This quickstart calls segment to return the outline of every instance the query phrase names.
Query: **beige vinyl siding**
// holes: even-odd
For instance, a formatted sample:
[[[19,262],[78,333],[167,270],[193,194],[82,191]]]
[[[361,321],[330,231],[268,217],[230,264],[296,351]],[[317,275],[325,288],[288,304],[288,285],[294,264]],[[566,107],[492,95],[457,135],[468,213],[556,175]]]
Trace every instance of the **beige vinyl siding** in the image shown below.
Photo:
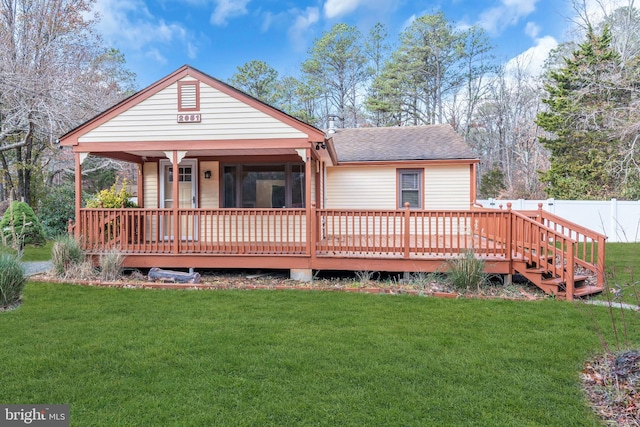
[[[432,165],[425,167],[425,209],[470,209],[470,169],[469,165]]]
[[[143,183],[144,205],[147,208],[158,208],[158,163],[148,162],[143,164]]]
[[[244,103],[201,82],[200,87],[200,109],[201,123],[177,123],[178,107],[178,86],[177,82],[166,88],[120,114],[79,138],[79,142],[113,142],[217,140],[230,139],[248,139],[307,138],[308,135]]]
[[[344,209],[397,209],[397,169],[419,169],[424,169],[424,204],[423,209],[470,209],[470,165],[463,165],[404,165],[400,168],[394,166],[332,167],[327,168],[326,197],[327,208]]]
[[[148,162],[143,164],[143,184],[144,204],[145,208],[158,208],[158,163]],[[146,216],[146,225],[145,227],[147,240],[154,241],[158,238],[156,231],[157,227],[157,218],[153,216]]]
[[[199,175],[200,197],[200,208],[219,208],[220,204],[219,203],[220,183],[219,178],[219,162],[215,161],[202,161],[199,165]],[[211,179],[205,179],[204,175],[205,171],[211,171]]]
[[[391,166],[351,167],[327,167],[326,198],[326,208],[331,209],[396,209],[396,168]]]

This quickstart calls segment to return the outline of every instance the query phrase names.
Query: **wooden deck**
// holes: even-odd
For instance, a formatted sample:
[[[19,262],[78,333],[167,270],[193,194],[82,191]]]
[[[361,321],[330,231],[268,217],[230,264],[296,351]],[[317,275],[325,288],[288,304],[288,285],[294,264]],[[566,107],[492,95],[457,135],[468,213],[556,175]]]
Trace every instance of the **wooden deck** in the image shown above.
[[[87,252],[95,254],[114,248],[127,255],[125,265],[135,267],[256,268],[281,268],[323,270],[422,271],[444,271],[448,260],[469,251],[485,260],[487,272],[505,274],[522,274],[547,292],[572,298],[580,293],[575,288],[581,286],[597,293],[604,287],[604,260],[605,236],[572,224],[542,210],[525,212],[485,209],[438,211],[396,210],[344,210],[311,209],[82,209],[73,230]],[[589,280],[583,278],[584,272],[588,273]]]

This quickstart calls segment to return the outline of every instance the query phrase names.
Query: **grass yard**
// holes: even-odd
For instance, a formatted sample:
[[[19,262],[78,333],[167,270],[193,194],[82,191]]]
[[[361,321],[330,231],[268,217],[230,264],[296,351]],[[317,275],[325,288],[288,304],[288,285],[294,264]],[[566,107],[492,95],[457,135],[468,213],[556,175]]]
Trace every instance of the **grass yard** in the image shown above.
[[[0,314],[3,344],[0,348],[0,403],[70,403],[72,426],[217,426],[362,425],[595,426],[600,424],[587,405],[580,386],[580,371],[586,358],[602,351],[591,315],[607,326],[607,309],[589,306],[590,315],[575,304],[550,300],[531,302],[441,299],[401,296],[295,291],[187,291],[96,288],[38,283],[28,284],[22,307]],[[639,343],[637,315],[629,329],[634,343]]]
[[[636,243],[607,243],[606,248],[606,262],[608,277],[616,283],[627,284],[633,284],[640,280],[640,242]]]
[[[52,249],[54,243],[52,240],[48,240],[45,245],[41,246],[27,245],[24,247],[23,254],[21,260],[24,261],[46,261],[51,259],[51,255]],[[0,253],[4,252],[6,253],[15,254],[16,252],[8,246],[4,246],[0,245]]]

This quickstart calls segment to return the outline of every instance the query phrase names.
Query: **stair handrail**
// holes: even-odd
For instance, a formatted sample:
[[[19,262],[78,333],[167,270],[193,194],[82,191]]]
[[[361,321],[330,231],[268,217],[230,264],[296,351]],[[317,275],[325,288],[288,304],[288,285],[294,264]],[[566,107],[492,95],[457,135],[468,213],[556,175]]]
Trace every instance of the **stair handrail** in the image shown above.
[[[596,276],[596,286],[600,287],[604,287],[605,276],[604,278],[606,245],[607,236],[603,234],[567,220],[550,212],[543,210],[540,202],[538,208],[539,215],[544,224],[551,229],[548,224],[552,222],[568,229],[578,235],[580,234],[597,244],[597,256],[592,249],[591,258],[591,262],[587,261],[586,238],[582,243],[584,244],[583,251],[583,259],[580,256],[577,245],[575,249],[576,262],[582,266],[595,272]],[[575,239],[577,243],[580,243],[580,239]]]
[[[574,246],[577,242],[573,239],[520,212],[511,210],[510,202],[506,207],[511,214],[511,234],[513,242],[512,246],[514,250],[518,250],[520,238],[522,239],[522,255],[525,259],[525,251],[529,251],[530,260],[535,262],[538,267],[543,269],[548,273],[558,278],[564,282],[566,290],[566,296],[568,300],[573,299],[574,285],[574,264],[575,260],[574,251]],[[529,239],[525,237],[526,232],[524,229],[519,230],[516,219],[520,219],[523,224],[528,224],[531,226]],[[539,230],[539,235],[534,235],[533,227]],[[553,259],[551,263],[548,263],[549,251]],[[524,244],[528,239],[530,247]],[[540,240],[536,245],[536,239]],[[557,242],[561,242],[559,248]],[[550,241],[555,242],[550,245]],[[522,235],[517,234],[520,231]]]

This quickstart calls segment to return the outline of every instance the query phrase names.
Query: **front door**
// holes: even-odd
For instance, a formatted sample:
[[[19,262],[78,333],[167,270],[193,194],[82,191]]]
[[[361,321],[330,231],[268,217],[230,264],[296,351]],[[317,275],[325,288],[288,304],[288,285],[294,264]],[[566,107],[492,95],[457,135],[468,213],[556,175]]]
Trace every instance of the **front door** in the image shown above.
[[[160,191],[160,196],[161,208],[165,208],[169,209],[174,207],[173,192],[174,180],[178,179],[178,208],[197,208],[197,164],[196,160],[186,159],[179,164],[177,173],[175,172],[172,164],[167,160],[160,161],[160,180],[161,184]],[[181,236],[182,240],[192,240],[197,234],[196,226],[197,222],[194,214],[182,214],[180,222]],[[165,239],[170,240],[175,237],[174,223],[168,215],[163,222],[163,227]]]

